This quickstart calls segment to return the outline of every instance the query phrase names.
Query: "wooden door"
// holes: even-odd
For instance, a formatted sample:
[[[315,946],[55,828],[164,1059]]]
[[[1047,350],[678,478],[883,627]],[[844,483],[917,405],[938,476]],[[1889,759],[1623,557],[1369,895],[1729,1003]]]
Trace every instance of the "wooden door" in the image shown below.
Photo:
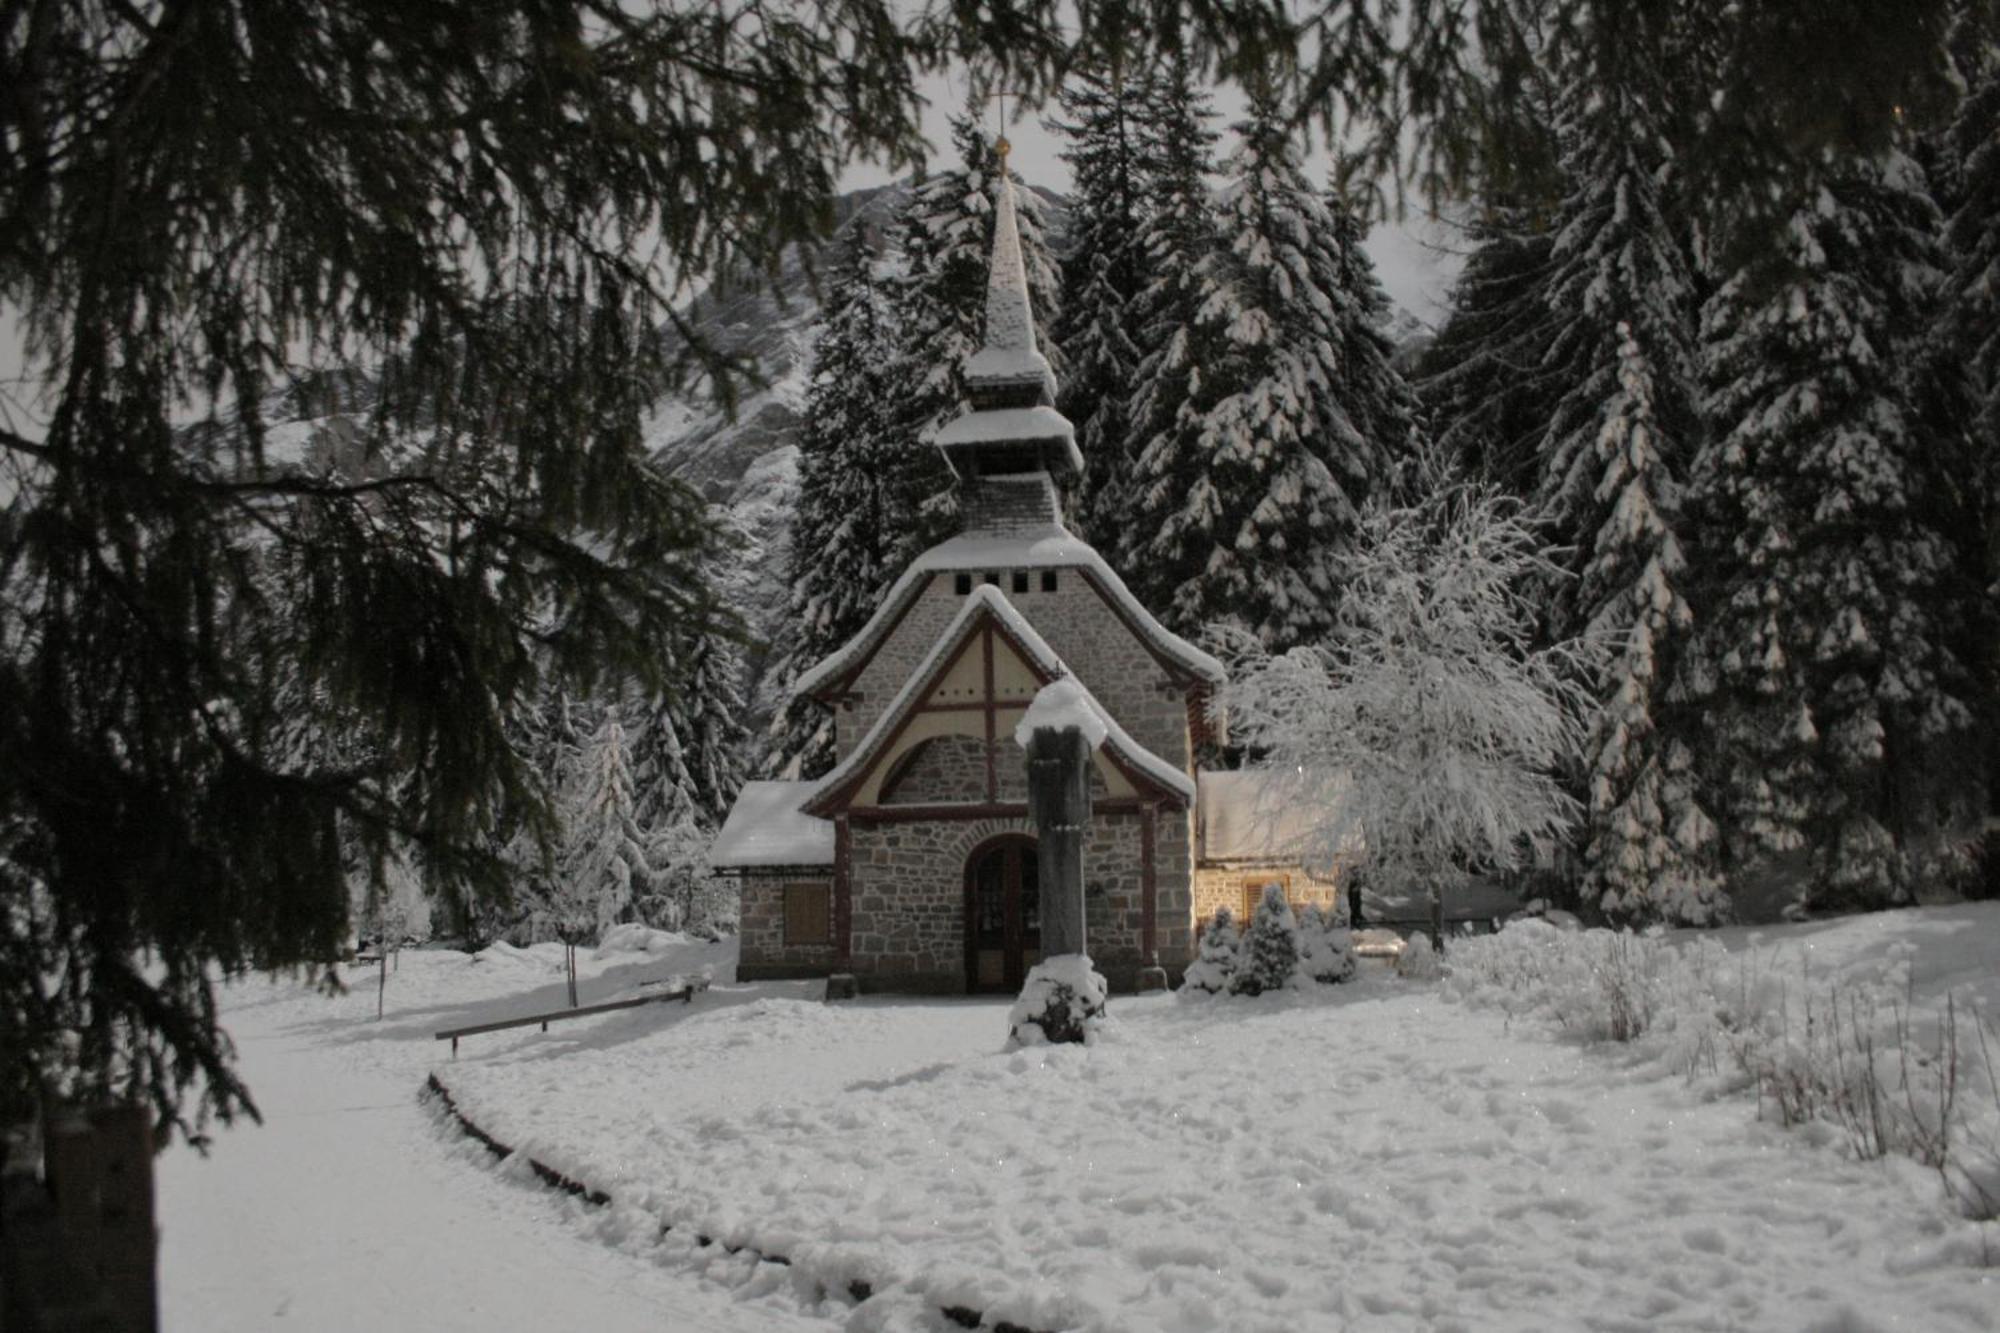
[[[968,990],[974,992],[1018,992],[1028,970],[1040,959],[1040,905],[1038,856],[1033,840],[1020,836],[1010,836],[977,849],[967,864],[966,900]]]

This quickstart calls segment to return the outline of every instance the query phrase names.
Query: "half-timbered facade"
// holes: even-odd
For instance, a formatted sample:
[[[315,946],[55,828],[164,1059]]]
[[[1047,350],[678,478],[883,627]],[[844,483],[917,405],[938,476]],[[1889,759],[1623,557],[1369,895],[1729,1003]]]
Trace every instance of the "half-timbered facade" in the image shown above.
[[[1062,526],[1059,488],[1082,468],[1070,425],[1053,407],[1055,380],[1036,345],[1010,190],[1003,182],[998,199],[984,347],[967,364],[969,410],[937,437],[959,485],[962,532],[913,561],[860,634],[797,683],[835,716],[837,766],[816,781],[749,783],[717,838],[710,864],[742,881],[740,977],[747,979],[853,973],[865,989],[953,992],[1014,989],[1039,955],[1039,896],[1022,757],[1013,729],[1039,688],[1059,677],[1074,677],[1108,727],[1093,772],[1094,817],[1083,857],[1090,956],[1118,989],[1176,980],[1192,956],[1197,924],[1213,907],[1197,901],[1202,833],[1194,749],[1223,666],[1160,624],[1093,549]],[[1294,898],[1331,901],[1332,886],[1286,867]]]

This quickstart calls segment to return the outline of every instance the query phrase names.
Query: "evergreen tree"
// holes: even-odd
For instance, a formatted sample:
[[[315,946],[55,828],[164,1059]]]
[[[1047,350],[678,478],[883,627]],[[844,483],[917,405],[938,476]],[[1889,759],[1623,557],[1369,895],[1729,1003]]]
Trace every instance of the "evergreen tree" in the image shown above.
[[[1537,209],[1495,203],[1470,227],[1471,249],[1451,292],[1451,313],[1418,365],[1419,390],[1439,444],[1468,472],[1520,497],[1532,496],[1538,482],[1538,448],[1556,397],[1545,364],[1556,330],[1546,298],[1553,238]]]
[[[1199,386],[1207,353],[1197,319],[1206,292],[1206,262],[1218,244],[1208,180],[1214,169],[1214,111],[1183,52],[1147,84],[1144,119],[1155,164],[1146,218],[1138,239],[1146,284],[1136,301],[1137,337],[1141,359],[1125,407],[1129,433],[1121,457],[1105,462],[1101,480],[1092,493],[1092,514],[1105,516],[1088,531],[1092,541],[1149,607],[1164,607],[1171,592],[1170,572],[1140,557],[1150,535],[1132,516],[1140,490],[1139,457],[1151,439],[1172,427]]]
[[[1289,986],[1298,970],[1300,955],[1299,926],[1281,885],[1275,882],[1265,885],[1258,907],[1244,936],[1241,960],[1231,984],[1231,993],[1255,996],[1270,991],[1282,990]]]
[[[1554,641],[1588,636],[1604,656],[1588,682],[1599,706],[1584,752],[1583,892],[1610,915],[1710,925],[1726,914],[1713,821],[1695,796],[1692,757],[1666,714],[1667,681],[1694,619],[1682,586],[1687,567],[1677,529],[1683,482],[1700,434],[1692,343],[1693,282],[1685,261],[1682,224],[1669,215],[1665,192],[1676,164],[1666,135],[1672,114],[1663,72],[1634,53],[1651,49],[1627,24],[1616,33],[1595,33],[1590,59],[1574,62],[1564,169],[1570,186],[1557,218],[1546,301],[1553,339],[1541,364],[1561,389],[1538,450],[1537,511],[1567,567],[1549,589],[1544,620]]]
[[[1218,909],[1201,936],[1198,958],[1184,973],[1181,994],[1221,994],[1230,992],[1241,961],[1242,935],[1227,906]]]
[[[1332,909],[1311,903],[1298,914],[1300,974],[1319,984],[1337,984],[1351,979],[1357,967],[1350,930]]]
[[[1145,224],[1151,209],[1154,145],[1144,123],[1150,88],[1115,68],[1081,70],[1057,95],[1063,119],[1055,126],[1071,140],[1063,155],[1073,172],[1067,251],[1060,264],[1061,310],[1053,331],[1066,363],[1056,407],[1073,423],[1085,470],[1071,497],[1081,530],[1095,543],[1110,548],[1126,525],[1118,506],[1132,458],[1129,396],[1142,359],[1140,304],[1148,279]]]
[[[1215,622],[1241,626],[1278,650],[1325,635],[1333,619],[1332,561],[1354,531],[1359,505],[1383,483],[1388,448],[1356,427],[1360,398],[1347,399],[1344,360],[1351,322],[1366,320],[1365,297],[1342,282],[1353,262],[1340,255],[1341,232],[1322,199],[1307,185],[1284,118],[1272,98],[1258,97],[1225,169],[1228,178],[1219,213],[1219,247],[1202,258],[1193,273],[1199,296],[1185,349],[1185,395],[1151,399],[1130,514],[1143,543],[1131,557],[1140,582],[1173,627],[1191,633]]]
[[[1749,868],[1767,854],[1804,850],[1806,863],[1793,904],[1806,909],[1877,906],[1908,898],[1907,852],[1952,819],[1952,804],[1974,796],[1940,758],[1959,742],[1970,721],[1965,671],[1949,645],[1950,628],[1963,617],[1952,549],[1935,516],[1949,513],[1949,456],[1916,430],[1911,368],[1939,276],[1935,214],[1913,161],[1893,153],[1834,172],[1792,213],[1781,255],[1733,274],[1704,308],[1702,353],[1712,437],[1697,462],[1693,485],[1703,581],[1692,691],[1707,720],[1705,774],[1718,788],[1714,801],[1737,863]]]
[[[1523,499],[1535,494],[1540,444],[1555,399],[1544,363],[1557,332],[1547,300],[1553,217],[1563,190],[1558,137],[1560,81],[1551,58],[1548,5],[1532,0],[1504,9],[1504,20],[1484,39],[1494,52],[1490,73],[1480,84],[1481,120],[1492,149],[1480,159],[1465,262],[1453,286],[1449,315],[1417,366],[1416,378],[1430,427],[1446,454],[1468,473]]]
[[[930,177],[917,186],[899,223],[899,238],[905,272],[890,293],[895,353],[888,445],[883,458],[885,567],[893,578],[917,555],[954,530],[957,498],[945,462],[931,437],[965,408],[964,364],[982,343],[996,189],[1000,181],[997,152],[970,112],[953,120],[953,137],[961,165]],[[1060,309],[1060,290],[1037,199],[1014,177],[1018,226],[1040,344],[1061,377],[1057,345],[1049,330]]]
[[[1974,79],[1946,141],[1958,184],[1957,203],[1946,232],[1950,268],[1945,309],[1933,355],[1934,370],[1950,387],[1938,428],[1961,441],[1964,466],[1956,470],[1963,491],[1958,528],[1968,583],[1983,590],[1979,613],[1967,619],[1972,645],[1967,659],[1979,676],[1987,741],[1984,762],[1990,805],[2000,794],[2000,44],[1990,34],[1979,40],[1968,34],[1963,62]],[[1989,880],[2000,884],[2000,835],[1989,835],[1986,854]]]
[[[816,337],[801,446],[799,502],[791,532],[791,592],[771,671],[787,692],[787,703],[774,719],[759,767],[768,774],[814,777],[828,770],[834,760],[833,719],[821,705],[789,692],[790,683],[860,632],[897,570],[888,563],[888,552],[897,543],[894,510],[890,424],[899,380],[892,367],[893,341],[886,297],[876,272],[877,256],[863,225],[857,218],[840,242],[829,276],[821,326]]]

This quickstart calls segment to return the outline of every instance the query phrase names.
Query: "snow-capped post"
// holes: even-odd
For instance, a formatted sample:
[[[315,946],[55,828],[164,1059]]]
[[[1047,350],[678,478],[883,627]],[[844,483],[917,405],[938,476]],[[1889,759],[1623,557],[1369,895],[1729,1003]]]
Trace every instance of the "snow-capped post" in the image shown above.
[[[1105,1009],[1106,985],[1088,959],[1085,932],[1082,867],[1083,841],[1091,816],[1089,775],[1093,752],[1106,738],[1108,727],[1076,680],[1065,677],[1050,683],[1038,693],[1015,731],[1016,740],[1026,752],[1029,813],[1036,829],[1043,956],[1026,978],[1020,997],[1009,1013],[1010,1040],[1022,1044],[1081,1042]]]

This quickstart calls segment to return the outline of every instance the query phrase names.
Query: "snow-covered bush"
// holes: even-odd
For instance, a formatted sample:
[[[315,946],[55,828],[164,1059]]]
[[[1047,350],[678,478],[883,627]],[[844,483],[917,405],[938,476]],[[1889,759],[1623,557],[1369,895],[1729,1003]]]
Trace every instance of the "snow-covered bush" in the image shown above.
[[[1104,1018],[1109,989],[1104,977],[1097,972],[1086,954],[1066,954],[1042,960],[1030,972],[1008,1017],[1010,1044],[1022,1046],[1086,1042]]]
[[[1233,994],[1256,995],[1289,987],[1298,971],[1300,944],[1298,924],[1281,885],[1275,882],[1265,885],[1257,910],[1243,938],[1241,958],[1230,988]]]
[[[1435,981],[1443,974],[1442,960],[1427,935],[1418,933],[1409,936],[1397,957],[1396,972],[1400,978],[1413,981]]]
[[[1318,984],[1335,984],[1351,979],[1356,967],[1352,934],[1333,910],[1317,905],[1308,905],[1299,913],[1299,975]]]
[[[1182,996],[1222,994],[1229,991],[1240,962],[1242,946],[1241,935],[1228,908],[1218,909],[1202,936],[1198,958],[1185,972],[1180,992]]]
[[[1755,1089],[1761,1113],[1787,1126],[1819,1121],[1837,1128],[1849,1153],[1862,1160],[1897,1154],[1931,1167],[1961,1209],[1975,1218],[2000,1215],[2000,1023],[1966,1009],[1950,996],[1927,1008],[1911,1003],[1907,961],[1895,961],[1872,975],[1824,980],[1774,971],[1761,955],[1732,956],[1709,936],[1561,930],[1543,921],[1514,921],[1498,934],[1454,943],[1445,993],[1464,1003],[1546,1021],[1583,1039],[1642,1043],[1659,1063],[1688,1077],[1720,1078],[1722,1088]]]

